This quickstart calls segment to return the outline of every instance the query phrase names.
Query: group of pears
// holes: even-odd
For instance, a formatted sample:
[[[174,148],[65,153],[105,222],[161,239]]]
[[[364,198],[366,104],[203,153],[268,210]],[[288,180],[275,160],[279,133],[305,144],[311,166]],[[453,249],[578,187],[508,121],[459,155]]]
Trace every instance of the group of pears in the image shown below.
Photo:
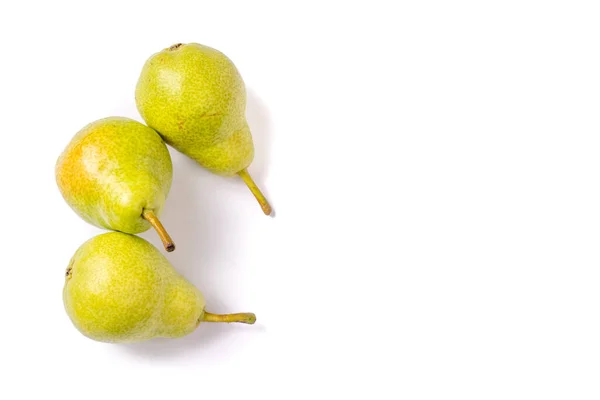
[[[66,311],[76,328],[87,337],[104,342],[136,342],[158,337],[179,337],[192,333],[201,322],[239,322],[253,324],[257,318],[251,313],[217,315],[207,312],[202,293],[176,271],[158,249],[145,240],[134,235],[154,227],[168,252],[175,250],[174,243],[159,219],[172,183],[172,162],[165,142],[214,173],[225,176],[239,175],[250,189],[267,215],[271,215],[271,207],[246,170],[254,156],[252,137],[245,118],[246,98],[244,82],[232,61],[219,51],[204,45],[192,43],[174,45],[151,56],[144,65],[135,92],[136,105],[147,126],[125,117],[111,117],[92,122],[76,134],[60,156],[56,165],[56,178],[61,194],[72,209],[84,220],[99,227],[115,231],[97,236],[87,241],[76,251],[67,268],[63,296]]]

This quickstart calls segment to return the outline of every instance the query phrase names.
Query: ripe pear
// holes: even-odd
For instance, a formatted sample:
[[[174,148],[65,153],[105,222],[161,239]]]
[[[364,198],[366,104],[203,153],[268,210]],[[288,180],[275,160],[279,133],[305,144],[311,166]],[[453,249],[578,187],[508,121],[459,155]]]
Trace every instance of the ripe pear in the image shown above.
[[[86,221],[98,227],[134,234],[144,232],[152,226],[156,229],[164,244],[167,251],[174,251],[175,245],[158,218],[161,213],[172,183],[172,164],[169,152],[161,137],[152,129],[136,121],[122,117],[110,117],[93,122],[86,126],[75,135],[58,159],[55,171],[57,183],[62,195],[71,208]]]
[[[176,44],[153,55],[146,61],[138,81],[135,94],[137,107],[145,122],[159,133],[169,145],[188,156],[213,173],[225,176],[239,175],[247,185],[258,201],[264,213],[269,216],[273,210],[247,171],[254,157],[254,146],[250,130],[245,117],[246,101],[245,85],[240,74],[232,61],[219,51],[201,44],[191,43],[189,44]]]
[[[150,243],[139,237],[118,232],[111,232],[94,237],[83,244],[73,256],[67,269],[63,297],[67,313],[75,326],[82,334],[96,341],[118,343],[137,342],[159,337],[174,338],[185,336],[194,331],[201,322],[237,322],[253,324],[257,318],[251,313],[217,315],[205,311],[205,300],[201,292],[182,276],[178,274],[165,257]]]

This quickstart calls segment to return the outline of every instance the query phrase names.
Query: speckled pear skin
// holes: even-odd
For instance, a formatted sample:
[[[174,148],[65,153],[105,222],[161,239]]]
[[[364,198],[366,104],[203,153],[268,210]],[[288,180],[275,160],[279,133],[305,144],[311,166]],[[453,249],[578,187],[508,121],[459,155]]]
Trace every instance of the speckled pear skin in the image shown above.
[[[246,98],[245,85],[233,62],[222,53],[210,47],[194,43],[175,45],[151,56],[144,65],[136,89],[136,105],[145,122],[162,136],[166,142],[182,153],[190,157],[212,172],[224,176],[232,176],[249,166],[254,156],[254,148],[251,133],[245,118]]]
[[[137,342],[159,337],[175,338],[185,336],[195,330],[204,312],[205,300],[200,291],[175,271],[168,261],[153,245],[139,237],[118,232],[110,232],[93,238],[83,244],[73,256],[67,269],[63,294],[64,303],[67,313],[75,326],[82,334],[96,341],[118,343]]]
[[[144,209],[153,210],[157,217],[161,212],[172,184],[172,164],[169,152],[161,137],[152,129],[136,121],[121,117],[110,117],[93,122],[78,132],[58,159],[55,170],[57,183],[61,193],[71,208],[86,221],[99,227],[133,234],[143,232],[149,229],[152,225],[141,216]]]

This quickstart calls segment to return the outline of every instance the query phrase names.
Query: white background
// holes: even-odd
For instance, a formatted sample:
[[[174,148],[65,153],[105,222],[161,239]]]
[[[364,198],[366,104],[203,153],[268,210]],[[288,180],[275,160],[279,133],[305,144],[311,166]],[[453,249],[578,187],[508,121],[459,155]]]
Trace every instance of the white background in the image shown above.
[[[339,399],[355,395],[365,399],[597,399],[600,395],[600,139],[600,9],[597,1],[451,1],[347,2],[171,1],[159,2],[7,1],[0,3],[0,242],[2,246],[0,289],[0,398],[125,399]],[[111,345],[90,341],[75,330],[62,307],[64,268],[79,245],[101,231],[80,220],[63,201],[54,182],[54,162],[71,137],[88,122],[115,114],[140,120],[134,104],[134,89],[142,64],[151,54],[178,42],[200,42],[221,50],[234,60],[245,80],[249,92],[247,116],[255,138],[256,159],[249,169],[276,209],[276,218],[266,218],[241,181],[213,176],[173,150],[174,182],[162,220],[179,246],[168,259],[204,292],[212,312],[254,311],[259,318],[256,326],[207,324],[181,340],[158,340],[136,345]],[[159,245],[154,232],[142,236]]]

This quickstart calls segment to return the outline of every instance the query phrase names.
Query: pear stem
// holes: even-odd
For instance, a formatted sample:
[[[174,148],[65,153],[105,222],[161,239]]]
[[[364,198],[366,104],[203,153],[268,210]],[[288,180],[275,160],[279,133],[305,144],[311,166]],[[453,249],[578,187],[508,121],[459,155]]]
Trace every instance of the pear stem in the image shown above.
[[[156,216],[152,210],[144,209],[142,214],[143,218],[147,220],[153,227],[157,232],[167,252],[171,252],[175,250],[175,245],[173,241],[160,221]]]
[[[265,215],[269,216],[272,212],[272,208],[266,198],[255,183],[252,178],[248,173],[247,169],[243,169],[237,173],[242,179],[248,187],[260,205]]]
[[[207,322],[218,322],[231,323],[235,322],[237,323],[254,324],[256,320],[255,314],[251,313],[222,314],[213,314],[205,311],[202,316],[201,320]]]

